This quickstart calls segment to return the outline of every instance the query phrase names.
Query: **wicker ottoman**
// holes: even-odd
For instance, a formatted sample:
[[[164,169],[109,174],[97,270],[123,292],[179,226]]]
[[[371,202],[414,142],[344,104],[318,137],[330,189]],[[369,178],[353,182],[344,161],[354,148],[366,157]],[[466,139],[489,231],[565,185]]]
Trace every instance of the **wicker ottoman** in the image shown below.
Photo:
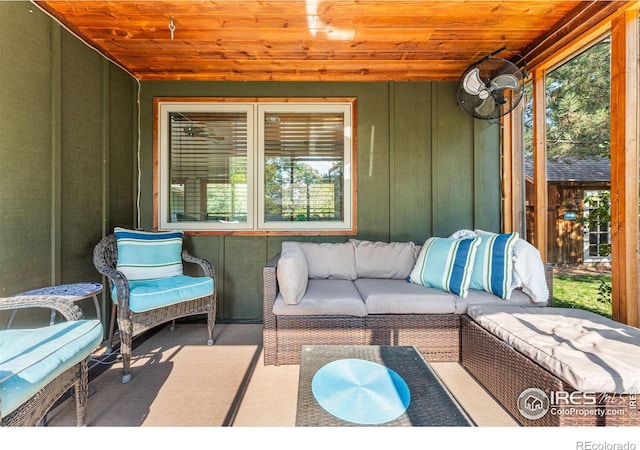
[[[462,364],[514,417],[521,424],[527,426],[639,426],[640,422],[636,390],[640,374],[632,365],[640,363],[640,330],[612,322],[611,335],[601,329],[594,332],[609,339],[623,328],[625,333],[619,333],[621,340],[615,343],[625,345],[627,351],[616,370],[610,360],[599,358],[595,343],[586,353],[580,350],[580,338],[560,344],[570,348],[553,353],[542,345],[538,348],[529,346],[525,352],[521,349],[523,342],[518,343],[517,333],[509,338],[499,337],[484,324],[478,324],[479,316],[493,312],[486,309],[480,311],[473,308],[462,319]],[[611,376],[627,375],[626,388],[618,381],[618,390],[577,389],[575,385],[568,382],[567,377],[574,383],[578,383],[570,368],[560,369],[556,366],[544,367],[534,360],[536,350],[542,355],[539,359],[551,358],[561,365],[568,351],[582,352],[586,360],[610,368]],[[541,336],[542,342],[548,338],[563,342],[562,335],[545,334],[534,326],[536,320],[553,320],[561,310],[557,308],[537,308],[533,311],[528,311],[524,308],[515,308],[512,313],[528,314],[527,319],[521,321]],[[603,318],[597,316],[596,323],[602,323]],[[552,309],[553,315],[544,314]],[[588,319],[590,313],[582,311]],[[602,376],[598,372],[593,378]],[[573,355],[580,358],[580,352]]]

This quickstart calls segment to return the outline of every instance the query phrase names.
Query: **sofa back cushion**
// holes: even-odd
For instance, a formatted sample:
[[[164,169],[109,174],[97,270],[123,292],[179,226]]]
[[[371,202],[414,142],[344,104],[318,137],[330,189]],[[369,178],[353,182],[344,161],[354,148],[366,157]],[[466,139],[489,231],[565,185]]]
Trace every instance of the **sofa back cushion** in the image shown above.
[[[298,244],[294,242],[283,242],[281,254],[277,266],[276,272],[279,290],[282,295],[284,303],[292,305],[298,304],[306,292],[309,275],[308,267],[304,253]]]
[[[308,267],[309,279],[332,279],[355,280],[357,276],[355,261],[355,254],[353,245],[349,242],[341,243],[321,243],[299,242],[297,244],[302,250],[305,256]]]
[[[354,247],[355,253],[355,265],[358,278],[397,279],[406,280],[409,276],[417,258],[416,245],[412,242],[392,242],[390,243],[351,239],[350,242]]]

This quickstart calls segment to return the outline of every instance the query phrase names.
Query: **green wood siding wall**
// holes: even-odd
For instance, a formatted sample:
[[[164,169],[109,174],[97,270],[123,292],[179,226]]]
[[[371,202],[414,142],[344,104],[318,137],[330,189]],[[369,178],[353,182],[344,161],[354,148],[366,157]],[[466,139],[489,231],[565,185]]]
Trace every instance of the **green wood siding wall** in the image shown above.
[[[355,238],[388,241],[413,241],[421,243],[429,236],[446,236],[461,228],[480,228],[500,232],[500,182],[499,125],[475,120],[459,108],[456,101],[457,83],[416,82],[368,83],[335,83],[142,82],[141,95],[141,226],[147,228],[152,226],[153,156],[153,97],[357,97],[358,186],[358,234]],[[216,267],[217,275],[219,318],[260,320],[262,316],[262,265],[279,250],[282,240],[345,241],[348,236],[316,237],[272,237],[200,236],[187,239],[187,247],[197,255],[210,259]]]
[[[132,226],[134,218],[134,142],[135,80],[65,30],[28,1],[0,2],[0,16],[10,21],[11,26],[0,27],[0,83],[2,90],[0,97],[0,156],[3,172],[0,182],[0,266],[0,296],[7,296],[26,290],[57,284],[85,281],[102,281],[92,264],[93,247],[103,234],[112,227],[112,220]],[[95,317],[93,303],[89,301],[80,304],[87,317]],[[16,324],[34,319],[18,313]],[[107,302],[103,296],[103,317],[108,317]],[[0,317],[0,328],[4,323],[4,317]]]
[[[11,18],[12,27],[0,27],[1,86],[0,156],[4,173],[0,180],[0,264],[0,296],[57,283],[100,280],[92,265],[92,249],[99,238],[117,226],[138,226],[136,205],[137,171],[138,86],[135,80],[72,36],[29,2],[0,2],[0,16]],[[460,228],[481,228],[500,231],[500,180],[499,125],[475,120],[461,111],[456,102],[456,83],[350,83],[142,82],[140,88],[140,226],[147,228],[152,224],[153,97],[159,96],[358,97],[358,239],[422,242],[431,235],[445,236]],[[279,250],[282,240],[345,241],[348,236],[316,237],[199,237],[188,237],[184,245],[195,254],[212,260],[218,274],[219,318],[257,320],[262,317],[262,289],[261,270],[264,263]],[[90,302],[81,305],[89,317],[94,314]],[[108,294],[103,295],[103,313],[107,314]]]

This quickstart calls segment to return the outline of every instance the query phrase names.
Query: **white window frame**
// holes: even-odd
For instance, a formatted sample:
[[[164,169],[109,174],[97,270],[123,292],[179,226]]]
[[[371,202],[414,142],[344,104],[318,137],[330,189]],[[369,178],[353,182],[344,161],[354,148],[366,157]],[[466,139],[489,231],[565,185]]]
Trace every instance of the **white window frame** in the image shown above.
[[[356,234],[355,179],[355,139],[353,125],[355,118],[355,99],[265,99],[169,98],[155,98],[154,105],[156,115],[155,138],[155,162],[157,166],[154,175],[154,228],[166,230],[182,230],[188,233],[207,234],[282,234]],[[264,139],[264,114],[271,112],[340,112],[344,114],[344,142],[343,221],[278,222],[269,222],[264,220]],[[247,172],[248,206],[246,223],[223,223],[212,221],[170,221],[169,125],[169,114],[173,112],[206,112],[229,112],[246,111],[248,123],[247,138]]]
[[[296,222],[265,222],[264,217],[264,196],[265,178],[264,167],[265,154],[264,141],[259,138],[257,156],[258,180],[257,184],[258,192],[258,211],[257,215],[258,221],[257,228],[264,230],[295,230],[299,231],[314,230],[350,230],[352,225],[351,206],[352,179],[351,174],[351,104],[303,103],[266,103],[259,105],[257,122],[258,128],[257,136],[264,136],[265,113],[276,112],[342,112],[344,116],[344,166],[343,199],[344,215],[342,221]]]
[[[158,195],[158,214],[157,221],[159,229],[171,229],[188,231],[209,230],[251,230],[255,223],[254,210],[247,208],[247,221],[243,223],[227,223],[199,221],[182,221],[174,222],[169,220],[170,214],[170,201],[169,144],[169,114],[173,112],[187,113],[192,112],[246,112],[249,125],[255,114],[255,108],[252,104],[230,103],[188,102],[158,102],[158,133],[159,137],[158,144],[159,149],[157,161],[159,178],[156,182]],[[247,202],[249,206],[255,203],[255,158],[250,153],[250,149],[255,146],[254,128],[249,126],[247,132],[247,144],[248,148],[247,155]]]

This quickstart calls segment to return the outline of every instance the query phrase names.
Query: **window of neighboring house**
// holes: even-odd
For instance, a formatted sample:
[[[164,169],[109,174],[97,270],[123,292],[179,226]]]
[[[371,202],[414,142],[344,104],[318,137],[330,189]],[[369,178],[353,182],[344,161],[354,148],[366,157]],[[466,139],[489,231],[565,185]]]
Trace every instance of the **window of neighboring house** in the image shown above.
[[[599,191],[595,190],[588,190],[584,192],[584,254],[584,262],[593,262],[610,260],[611,248],[610,215],[610,190]]]
[[[344,234],[355,232],[355,179],[353,121],[354,99],[308,99],[280,102],[263,99],[248,102],[242,99],[209,100],[205,99],[157,100],[156,151],[157,226],[162,229],[179,229],[190,231],[269,233],[333,232]]]

